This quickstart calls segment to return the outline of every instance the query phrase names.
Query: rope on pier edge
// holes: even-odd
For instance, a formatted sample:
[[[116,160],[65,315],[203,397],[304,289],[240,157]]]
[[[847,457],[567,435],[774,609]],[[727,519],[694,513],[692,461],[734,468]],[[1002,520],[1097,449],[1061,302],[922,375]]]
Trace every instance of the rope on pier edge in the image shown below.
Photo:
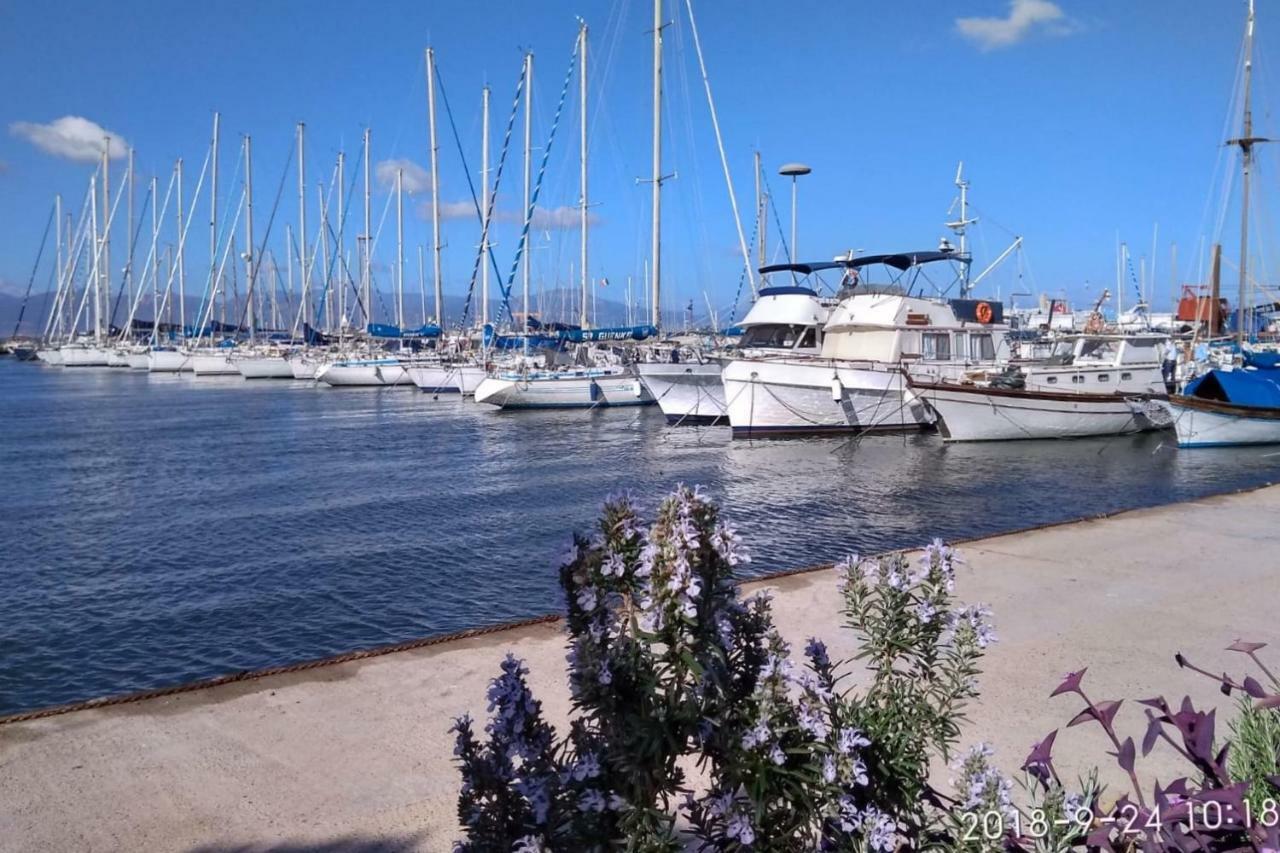
[[[168,687],[43,708],[0,717],[0,726],[31,721],[87,710],[99,709],[203,690],[228,684],[252,681],[272,676],[303,672],[324,667],[469,639],[540,625],[548,625],[562,621],[563,614],[555,613],[361,650],[304,662],[235,673]],[[1112,518],[1127,514],[1155,509],[1160,506],[1131,508],[1024,527],[998,533],[951,540],[950,544],[963,544]],[[744,579],[742,583],[758,583],[833,569],[833,562],[784,570]],[[1261,484],[1193,499],[1197,500],[1251,493],[1275,485],[1269,481]]]

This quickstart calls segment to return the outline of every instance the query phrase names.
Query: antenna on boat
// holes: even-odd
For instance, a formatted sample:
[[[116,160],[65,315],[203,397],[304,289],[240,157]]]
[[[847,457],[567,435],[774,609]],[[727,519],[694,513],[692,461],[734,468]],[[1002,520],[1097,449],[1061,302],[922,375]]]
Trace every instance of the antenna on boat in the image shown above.
[[[970,265],[971,257],[968,250],[967,231],[967,226],[978,222],[977,218],[968,218],[967,191],[970,183],[963,178],[963,161],[959,161],[954,183],[959,190],[958,204],[959,208],[959,219],[945,223],[946,227],[950,228],[958,238],[958,259],[962,264],[961,298],[966,298],[972,287],[970,279]],[[952,209],[954,209],[957,202],[953,202]]]

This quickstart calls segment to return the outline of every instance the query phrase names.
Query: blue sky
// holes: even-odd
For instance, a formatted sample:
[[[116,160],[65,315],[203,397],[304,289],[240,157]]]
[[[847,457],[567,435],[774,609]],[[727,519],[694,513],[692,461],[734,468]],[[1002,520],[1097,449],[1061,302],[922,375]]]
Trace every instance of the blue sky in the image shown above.
[[[850,248],[871,252],[932,248],[943,234],[957,161],[964,160],[979,226],[972,231],[976,266],[982,267],[1020,233],[1026,240],[1025,262],[1008,264],[990,278],[991,291],[1065,291],[1082,303],[1113,283],[1117,230],[1136,256],[1152,254],[1152,227],[1158,222],[1157,308],[1170,294],[1170,242],[1179,244],[1181,280],[1195,277],[1200,239],[1212,240],[1221,190],[1214,183],[1246,6],[1241,2],[1110,3],[1093,0],[960,0],[948,3],[698,2],[694,8],[749,238],[753,150],[761,150],[785,228],[790,204],[778,165],[798,159],[814,169],[800,184],[800,255],[820,259]],[[432,44],[472,170],[479,169],[479,89],[492,85],[495,160],[525,48],[535,51],[535,145],[544,144],[581,14],[591,27],[591,275],[612,282],[605,295],[619,299],[628,274],[639,280],[648,251],[648,187],[635,181],[650,171],[649,2],[432,2],[408,4],[233,2],[200,5],[132,2],[93,4],[50,1],[7,5],[0,13],[0,287],[11,293],[25,285],[54,192],[78,204],[93,166],[41,150],[38,127],[66,116],[83,117],[117,134],[136,149],[140,175],[160,174],[162,189],[175,157],[185,157],[189,198],[207,148],[213,110],[223,113],[222,196],[229,197],[239,135],[253,135],[256,222],[260,241],[298,120],[307,122],[311,225],[316,221],[315,184],[327,181],[339,148],[355,163],[364,127],[373,128],[373,159],[428,162],[423,47]],[[707,295],[720,311],[733,301],[741,273],[736,238],[683,3],[667,1],[666,171],[679,174],[664,189],[664,304],[673,307]],[[541,201],[551,211],[577,201],[577,111],[572,94],[551,155]],[[551,226],[534,235],[535,288],[565,284],[577,255],[577,230]],[[1262,136],[1274,128],[1270,83],[1280,6],[1263,0],[1260,9],[1255,121]],[[445,290],[466,291],[479,229],[470,217],[445,221]],[[442,105],[440,109],[440,199],[451,210],[469,198],[466,179]],[[407,279],[416,282],[416,245],[431,243],[423,191],[407,202]],[[519,121],[498,208],[516,215],[520,182]],[[207,195],[189,237],[189,268],[207,263]],[[292,174],[271,241],[283,253],[283,224],[297,218]],[[516,234],[504,224],[495,250],[504,275],[511,262]],[[1262,150],[1258,186],[1263,196],[1275,186],[1274,152]],[[394,220],[390,217],[377,249],[382,264],[394,258]],[[1263,215],[1256,244],[1264,262],[1273,235]],[[1220,234],[1235,257],[1235,213]],[[379,186],[373,203],[375,227],[387,195]]]

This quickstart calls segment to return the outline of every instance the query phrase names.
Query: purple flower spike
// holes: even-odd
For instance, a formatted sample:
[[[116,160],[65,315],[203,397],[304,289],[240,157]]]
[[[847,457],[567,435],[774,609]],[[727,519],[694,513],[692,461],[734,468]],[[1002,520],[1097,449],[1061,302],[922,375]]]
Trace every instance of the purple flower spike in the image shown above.
[[[1080,685],[1087,668],[1083,668],[1076,672],[1071,672],[1066,675],[1061,683],[1050,695],[1051,698],[1069,692],[1080,692]]]
[[[1260,643],[1237,640],[1226,649],[1226,650],[1248,654],[1250,654],[1266,647],[1267,643]]]

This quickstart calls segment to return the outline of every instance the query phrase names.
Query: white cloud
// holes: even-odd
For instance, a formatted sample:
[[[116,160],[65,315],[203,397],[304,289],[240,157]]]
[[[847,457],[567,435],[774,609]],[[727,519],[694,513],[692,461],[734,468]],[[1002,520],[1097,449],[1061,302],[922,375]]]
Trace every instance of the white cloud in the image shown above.
[[[475,205],[469,201],[441,201],[440,206],[440,215],[442,220],[451,220],[471,218],[476,221]],[[420,218],[430,221],[432,213],[432,204],[429,200],[418,205],[417,213]]]
[[[576,230],[580,225],[579,211],[577,207],[567,205],[553,208],[535,207],[531,225],[532,231]],[[458,220],[469,219],[478,224],[478,217],[473,201],[441,201],[441,220]],[[494,217],[495,221],[504,223],[523,224],[523,215],[517,210],[495,210]],[[425,201],[418,205],[417,212],[420,217],[427,220],[431,218],[431,201]],[[597,214],[589,212],[588,217],[589,226],[597,224],[602,221]]]
[[[51,155],[81,162],[96,162],[101,156],[108,136],[110,140],[108,154],[113,160],[126,157],[129,144],[118,134],[108,130],[88,119],[77,116],[65,116],[46,124],[18,121],[10,124],[9,129],[12,135],[25,139],[40,149]]]
[[[429,192],[431,188],[431,180],[429,172],[422,166],[411,160],[405,159],[389,159],[375,163],[375,173],[377,182],[387,189],[394,189],[396,182],[397,171],[403,171],[402,185],[404,190],[409,193]]]
[[[955,24],[960,34],[974,43],[984,52],[1012,46],[1020,42],[1033,33],[1038,31],[1056,35],[1065,35],[1073,29],[1072,23],[1057,4],[1048,0],[1010,0],[1009,13],[1006,17],[968,17],[956,19]]]

